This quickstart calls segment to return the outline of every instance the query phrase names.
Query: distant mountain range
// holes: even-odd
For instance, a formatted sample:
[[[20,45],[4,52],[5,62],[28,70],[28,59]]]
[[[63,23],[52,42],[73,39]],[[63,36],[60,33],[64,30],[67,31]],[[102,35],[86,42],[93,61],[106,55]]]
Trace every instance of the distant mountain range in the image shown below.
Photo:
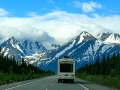
[[[26,62],[37,65],[41,68],[47,70],[57,71],[57,62],[58,58],[61,58],[65,56],[71,56],[69,57],[75,59],[76,63],[76,69],[83,65],[87,63],[94,62],[98,56],[98,55],[102,58],[103,55],[111,55],[116,52],[120,52],[120,36],[119,34],[107,32],[101,33],[98,34],[97,37],[95,37],[87,32],[85,31],[84,31],[77,36],[67,42],[61,46],[56,44],[51,44],[51,45],[46,47],[43,43],[42,45],[42,42],[36,42],[25,40],[19,40],[12,37],[5,41],[0,45],[2,47],[2,51],[4,54],[5,55],[9,55],[7,56],[11,57],[15,56],[17,60],[19,60],[24,57]],[[49,50],[47,47],[52,47],[52,49],[49,48]]]
[[[107,33],[107,32],[99,34],[97,37],[92,36],[92,35],[87,32],[85,32],[85,31],[81,33],[77,36],[72,39],[68,42],[67,42],[59,48],[58,49],[53,51],[54,52],[50,52],[48,57],[45,59],[47,60],[41,61],[43,63],[40,63],[40,67],[47,70],[48,69],[55,71],[57,71],[57,62],[58,58],[61,58],[65,56],[71,56],[69,57],[75,59],[76,63],[76,69],[77,69],[81,66],[86,64],[87,63],[94,62],[99,55],[101,59],[103,55],[107,55],[105,56],[109,55],[107,54],[112,55],[114,53],[120,52],[120,45],[119,40],[120,42],[120,36],[119,34],[111,33]]]
[[[46,49],[45,45],[44,47],[43,44],[41,42],[26,40],[20,40],[13,37],[10,37],[9,39],[3,42],[0,46],[2,49],[2,51],[6,57],[7,54],[9,58],[10,56],[10,58],[14,56],[15,56],[16,60],[21,60],[21,58],[24,58],[26,56],[30,56],[36,53],[39,53],[37,54],[45,52],[49,52],[51,49],[47,50],[49,49]],[[54,49],[58,47],[56,45],[56,47],[53,45],[51,45],[52,49]],[[49,47],[50,49],[50,46],[46,46]]]

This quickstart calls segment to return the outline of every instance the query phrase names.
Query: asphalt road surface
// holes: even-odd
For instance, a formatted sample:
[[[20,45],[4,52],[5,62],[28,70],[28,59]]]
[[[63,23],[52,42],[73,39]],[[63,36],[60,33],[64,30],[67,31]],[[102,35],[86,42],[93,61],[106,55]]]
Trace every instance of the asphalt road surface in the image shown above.
[[[76,78],[74,83],[66,82],[62,82],[58,83],[57,80],[57,76],[51,76],[47,77],[37,79],[31,80],[30,80],[19,82],[15,82],[11,80],[10,83],[12,84],[8,84],[0,86],[0,90],[116,90],[118,89],[114,89],[99,85],[91,82]]]

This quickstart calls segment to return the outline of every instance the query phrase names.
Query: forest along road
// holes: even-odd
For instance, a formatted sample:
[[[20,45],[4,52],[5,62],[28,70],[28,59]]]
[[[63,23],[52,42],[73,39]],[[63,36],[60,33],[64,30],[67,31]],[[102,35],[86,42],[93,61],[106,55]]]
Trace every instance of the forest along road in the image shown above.
[[[0,90],[116,90],[118,89],[114,89],[99,85],[91,82],[76,78],[74,83],[66,82],[62,82],[58,83],[57,78],[57,76],[55,75],[53,76],[51,76],[37,79],[24,81],[20,82],[17,82],[11,81],[11,84],[8,84],[0,86]]]

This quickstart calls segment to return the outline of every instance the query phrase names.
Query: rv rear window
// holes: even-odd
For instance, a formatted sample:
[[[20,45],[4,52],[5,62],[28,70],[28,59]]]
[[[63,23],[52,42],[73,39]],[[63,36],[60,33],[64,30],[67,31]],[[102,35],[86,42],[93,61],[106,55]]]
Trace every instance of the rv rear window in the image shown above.
[[[73,64],[68,64],[64,63],[63,65],[61,62],[60,67],[60,72],[73,72]]]

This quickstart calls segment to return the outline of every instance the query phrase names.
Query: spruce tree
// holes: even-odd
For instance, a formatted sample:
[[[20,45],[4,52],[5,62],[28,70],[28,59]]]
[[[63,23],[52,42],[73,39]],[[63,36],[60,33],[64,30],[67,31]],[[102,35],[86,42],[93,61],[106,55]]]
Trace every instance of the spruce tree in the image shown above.
[[[117,53],[116,64],[115,68],[116,74],[115,72],[116,76],[119,76],[120,74],[120,57],[119,53]]]
[[[103,58],[101,62],[101,73],[102,75],[106,75],[106,58],[104,54],[103,57]]]
[[[98,75],[100,74],[100,59],[98,54],[98,57],[95,63],[95,74]]]
[[[106,74],[109,75],[110,75],[110,71],[112,67],[111,66],[111,59],[109,55],[110,54],[108,54],[106,62]]]

